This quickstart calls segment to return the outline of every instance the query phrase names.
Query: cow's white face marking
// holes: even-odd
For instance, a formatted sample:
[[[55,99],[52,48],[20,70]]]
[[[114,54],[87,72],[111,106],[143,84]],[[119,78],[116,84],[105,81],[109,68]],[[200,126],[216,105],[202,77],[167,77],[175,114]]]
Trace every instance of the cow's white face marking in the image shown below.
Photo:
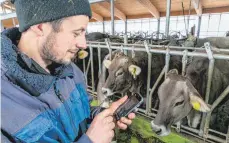
[[[102,87],[102,93],[107,97],[112,96],[114,94],[111,89]]]

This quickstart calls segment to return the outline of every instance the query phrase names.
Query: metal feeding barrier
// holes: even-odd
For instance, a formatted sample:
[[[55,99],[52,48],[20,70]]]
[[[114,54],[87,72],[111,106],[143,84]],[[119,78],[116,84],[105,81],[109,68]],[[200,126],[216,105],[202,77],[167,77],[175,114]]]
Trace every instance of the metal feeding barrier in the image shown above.
[[[88,89],[89,93],[96,97],[97,93],[95,90],[96,89],[94,81],[94,66],[99,66],[98,75],[99,76],[102,70],[101,49],[108,49],[110,55],[113,50],[120,50],[124,52],[124,53],[136,51],[142,51],[147,53],[148,59],[148,64],[147,87],[147,96],[146,109],[138,109],[139,114],[146,116],[150,118],[154,118],[157,112],[157,110],[152,107],[152,96],[159,84],[162,79],[167,73],[169,69],[170,57],[171,55],[182,56],[182,75],[185,75],[186,66],[188,62],[188,58],[193,57],[205,57],[209,59],[208,76],[207,85],[206,89],[205,102],[208,103],[210,92],[212,80],[214,66],[215,60],[229,60],[229,49],[216,49],[211,47],[210,43],[205,43],[204,48],[186,47],[170,46],[154,45],[148,44],[145,40],[144,44],[132,44],[116,43],[112,43],[107,40],[104,42],[96,42],[90,41],[86,43],[90,49],[90,58],[86,68],[86,63],[84,59],[83,66],[83,70],[87,80],[87,77],[89,66],[91,66],[91,73],[92,85],[88,85]],[[210,119],[213,111],[220,103],[225,97],[229,95],[229,85],[221,94],[218,98],[212,105],[210,112],[206,113],[203,113],[201,124],[199,129],[192,128],[184,125],[179,124],[175,126],[171,126],[176,129],[178,132],[182,132],[203,140],[207,142],[229,143],[229,125],[228,130],[226,134],[209,128]],[[157,79],[152,88],[150,88],[151,79],[151,70],[152,54],[165,54],[165,65]],[[93,49],[98,49],[98,57],[99,65],[93,65]],[[213,53],[214,51],[221,52],[218,54]],[[191,52],[187,50],[194,50]]]

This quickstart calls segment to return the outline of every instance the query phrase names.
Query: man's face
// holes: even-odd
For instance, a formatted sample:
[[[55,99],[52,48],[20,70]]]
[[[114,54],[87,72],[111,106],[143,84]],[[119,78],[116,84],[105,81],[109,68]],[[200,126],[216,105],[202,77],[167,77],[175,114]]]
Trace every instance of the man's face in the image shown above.
[[[50,30],[48,26],[47,32],[48,31],[49,32],[45,33],[46,36],[38,52],[42,55],[41,56],[44,61],[49,61],[58,63],[63,64],[68,64],[70,63],[72,59],[76,58],[77,53],[80,49],[84,49],[88,46],[86,46],[85,32],[89,19],[88,17],[83,15],[78,15],[80,16],[75,16],[69,17],[63,20],[60,27],[59,31],[54,31],[50,23]]]

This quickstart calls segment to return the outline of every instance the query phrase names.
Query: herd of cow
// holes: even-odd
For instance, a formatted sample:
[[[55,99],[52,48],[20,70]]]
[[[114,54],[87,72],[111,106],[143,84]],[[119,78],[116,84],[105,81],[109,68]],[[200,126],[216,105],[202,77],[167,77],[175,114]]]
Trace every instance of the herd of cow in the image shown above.
[[[209,112],[211,105],[229,84],[229,60],[215,60],[215,64],[213,72],[211,88],[208,105],[204,100],[206,92],[206,88],[208,77],[209,59],[200,57],[192,57],[187,64],[185,75],[181,75],[182,69],[182,56],[171,56],[170,61],[169,70],[164,81],[161,81],[156,93],[152,98],[152,105],[157,105],[153,107],[159,110],[154,120],[151,122],[152,130],[159,135],[164,136],[169,134],[171,125],[180,121],[187,116],[187,125],[193,128],[199,128],[202,114],[200,112]],[[98,73],[98,66],[94,66],[94,74],[98,97],[101,102],[115,93],[130,93],[137,92],[146,97],[147,85],[148,57],[146,52],[135,52],[134,56],[129,52],[125,54],[118,50],[112,52],[111,57],[107,49],[101,50],[101,58],[103,61],[103,68],[101,76]],[[197,39],[198,38],[179,39],[173,38],[171,35],[168,42],[164,42],[164,44],[173,46],[202,47],[205,42],[210,42],[211,45],[220,49],[229,49],[229,37],[221,37]],[[225,133],[228,131],[229,123],[229,95],[227,95],[225,99],[213,111],[210,123],[210,128]],[[165,56],[162,54],[156,54],[152,53],[151,75],[150,79],[151,87],[153,86],[165,65]],[[87,35],[87,41],[104,41],[104,38],[109,38],[113,42],[123,42],[121,38],[116,37],[112,37],[108,35],[96,32]],[[98,53],[97,49],[93,49],[94,65],[98,65]],[[82,61],[76,61],[76,63],[82,70]],[[108,73],[105,77],[106,67],[108,69]],[[88,78],[88,84],[91,83],[90,78]],[[164,41],[153,41],[162,43]],[[227,56],[229,53],[223,53]],[[91,76],[89,71],[88,77]],[[103,105],[107,105],[106,101]],[[89,57],[85,59],[88,61]]]

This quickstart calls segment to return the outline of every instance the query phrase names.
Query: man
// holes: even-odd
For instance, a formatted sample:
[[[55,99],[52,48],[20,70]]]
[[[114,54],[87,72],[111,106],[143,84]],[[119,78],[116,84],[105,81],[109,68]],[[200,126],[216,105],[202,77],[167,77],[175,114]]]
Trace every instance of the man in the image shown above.
[[[90,6],[87,0],[13,0],[15,7],[20,27],[6,30],[1,35],[1,80],[2,88],[1,95],[2,117],[1,131],[2,143],[7,142],[40,142],[53,143],[62,142],[67,143],[71,142],[86,143],[108,143],[113,139],[115,125],[122,129],[126,129],[127,125],[131,125],[131,120],[135,117],[134,113],[129,114],[128,118],[123,118],[119,121],[114,121],[113,114],[116,109],[125,101],[127,97],[123,97],[119,101],[115,102],[107,109],[100,112],[99,109],[92,109],[93,114],[90,113],[89,100],[82,73],[71,61],[80,49],[86,49],[85,30],[91,16]]]

